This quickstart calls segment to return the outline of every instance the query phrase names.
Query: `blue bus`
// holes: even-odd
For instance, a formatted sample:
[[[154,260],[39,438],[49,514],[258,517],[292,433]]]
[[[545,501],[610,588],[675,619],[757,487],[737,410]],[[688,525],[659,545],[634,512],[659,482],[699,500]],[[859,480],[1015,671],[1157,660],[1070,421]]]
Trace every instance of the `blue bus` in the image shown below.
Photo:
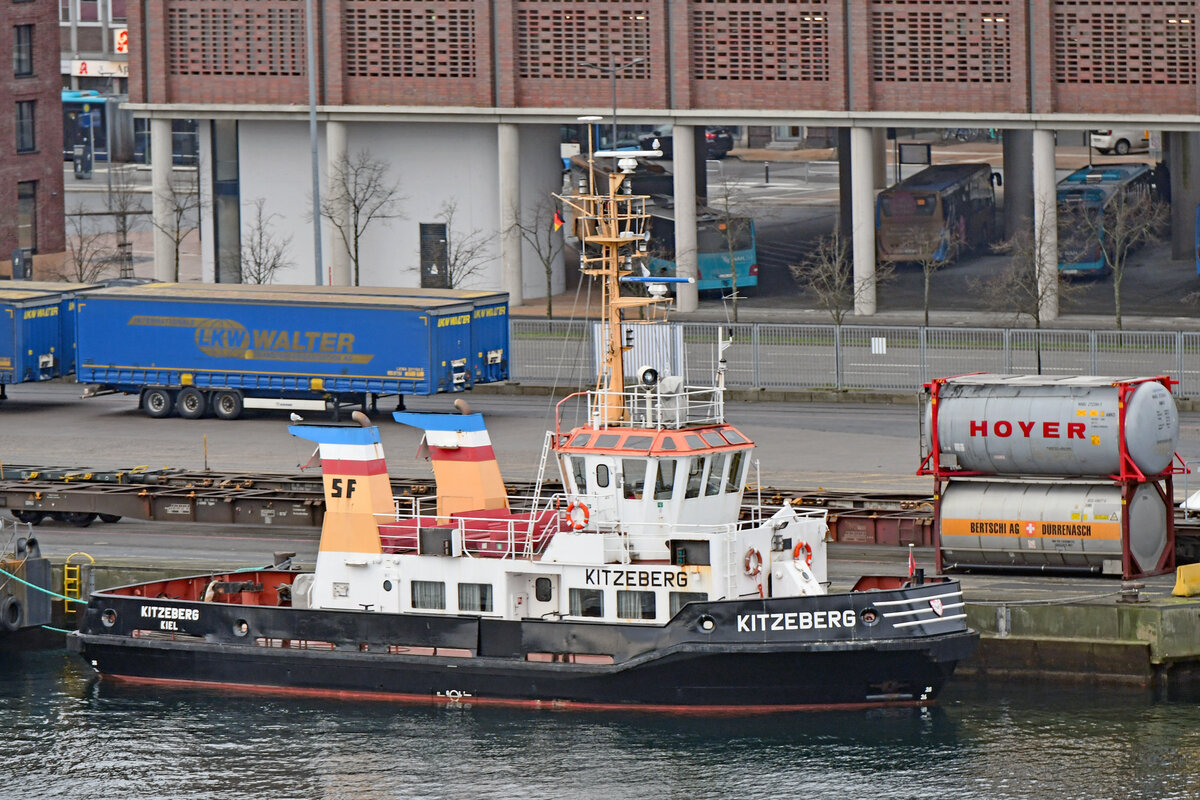
[[[1116,198],[1138,191],[1149,193],[1154,189],[1154,171],[1145,163],[1131,162],[1089,166],[1076,170],[1057,183],[1058,249],[1058,269],[1063,275],[1102,275],[1108,269],[1102,245],[1104,209]]]
[[[92,148],[94,161],[128,161],[132,153],[132,114],[121,106],[128,99],[123,95],[103,95],[93,90],[62,90],[61,94],[63,118],[63,160],[74,160],[74,146],[79,145]]]
[[[700,207],[697,211],[697,247],[698,291],[732,289],[736,268],[736,281],[739,294],[757,286],[759,273],[754,222],[750,217],[725,216],[710,208]],[[651,275],[672,277],[676,275],[675,252],[675,220],[673,208],[651,205],[646,208],[649,215],[648,268]]]

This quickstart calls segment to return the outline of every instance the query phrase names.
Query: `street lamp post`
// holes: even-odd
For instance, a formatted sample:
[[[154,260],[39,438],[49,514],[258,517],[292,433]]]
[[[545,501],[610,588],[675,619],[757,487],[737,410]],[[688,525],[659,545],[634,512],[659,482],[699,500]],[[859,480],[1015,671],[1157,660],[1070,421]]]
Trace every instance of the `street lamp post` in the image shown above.
[[[639,57],[618,66],[614,58],[608,67],[588,62],[580,62],[582,66],[596,70],[611,77],[612,93],[612,141],[610,146],[612,150],[617,150],[617,76],[622,71],[645,62],[645,57]]]

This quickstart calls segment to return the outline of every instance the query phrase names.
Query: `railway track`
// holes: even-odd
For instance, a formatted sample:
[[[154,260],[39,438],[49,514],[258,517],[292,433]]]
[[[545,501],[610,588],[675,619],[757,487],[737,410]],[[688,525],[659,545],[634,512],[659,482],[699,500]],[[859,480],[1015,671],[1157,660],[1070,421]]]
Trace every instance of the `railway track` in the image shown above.
[[[0,468],[0,505],[20,521],[37,524],[48,518],[85,528],[97,520],[111,522],[124,518],[163,522],[231,524],[319,529],[324,516],[324,495],[320,473],[220,473],[135,467],[121,470],[92,470],[77,467],[6,465]],[[906,492],[850,492],[764,486],[749,486],[745,497],[754,503],[828,509],[832,540],[848,544],[933,546],[933,496]],[[1200,561],[1200,519],[1176,510],[1176,558],[1181,561]],[[393,493],[401,503],[407,498],[417,499],[434,493],[433,479],[392,477]],[[509,482],[510,494],[532,494],[532,482]],[[543,486],[543,497],[562,489],[557,482]]]

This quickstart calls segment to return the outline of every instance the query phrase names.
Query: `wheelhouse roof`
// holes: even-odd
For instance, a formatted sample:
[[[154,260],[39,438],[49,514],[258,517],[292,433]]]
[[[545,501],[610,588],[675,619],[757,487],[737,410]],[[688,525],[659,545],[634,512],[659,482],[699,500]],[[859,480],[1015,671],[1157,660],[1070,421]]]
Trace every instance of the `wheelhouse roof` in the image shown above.
[[[562,437],[557,447],[560,453],[653,456],[670,457],[746,449],[753,447],[753,442],[733,426],[723,424],[683,429],[595,428],[588,426],[577,428]]]

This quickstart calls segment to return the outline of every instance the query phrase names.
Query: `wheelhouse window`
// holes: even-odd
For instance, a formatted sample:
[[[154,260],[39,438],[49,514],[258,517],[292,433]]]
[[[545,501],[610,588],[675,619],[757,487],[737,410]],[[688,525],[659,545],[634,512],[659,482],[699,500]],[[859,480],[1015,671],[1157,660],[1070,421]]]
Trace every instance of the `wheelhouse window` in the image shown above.
[[[624,498],[638,500],[642,499],[646,477],[647,463],[645,459],[622,459]]]
[[[663,459],[658,461],[654,489],[654,499],[670,499],[673,494],[677,461],[673,459]]]
[[[458,589],[459,610],[465,612],[493,612],[493,588],[491,584],[460,583]]]
[[[633,591],[617,590],[617,614],[620,619],[654,619],[656,615],[655,593],[650,591]]]
[[[689,602],[702,602],[708,599],[707,594],[702,592],[669,592],[670,612],[672,617]]]
[[[569,612],[570,616],[589,617],[604,617],[603,598],[603,591],[596,589],[589,589],[571,588],[569,594]]]
[[[603,463],[596,466],[596,483],[599,488],[607,488],[610,483],[609,467]]]
[[[685,494],[685,498],[695,498],[699,496],[702,480],[705,459],[700,457],[689,459],[689,467]]]
[[[34,75],[32,50],[33,34],[34,25],[19,25],[14,27],[14,77],[27,77]]]
[[[720,493],[725,469],[726,455],[722,453],[713,456],[705,490],[705,496],[714,496]]]
[[[571,472],[577,493],[585,495],[588,493],[586,474],[586,463],[584,457],[580,456],[568,457],[571,465]]]
[[[743,462],[746,451],[738,451],[732,454],[730,464],[729,475],[725,490],[729,493],[737,492],[744,484],[744,479],[742,478]]]
[[[412,581],[411,586],[412,608],[420,609],[445,610],[445,584],[441,582],[421,581]]]

